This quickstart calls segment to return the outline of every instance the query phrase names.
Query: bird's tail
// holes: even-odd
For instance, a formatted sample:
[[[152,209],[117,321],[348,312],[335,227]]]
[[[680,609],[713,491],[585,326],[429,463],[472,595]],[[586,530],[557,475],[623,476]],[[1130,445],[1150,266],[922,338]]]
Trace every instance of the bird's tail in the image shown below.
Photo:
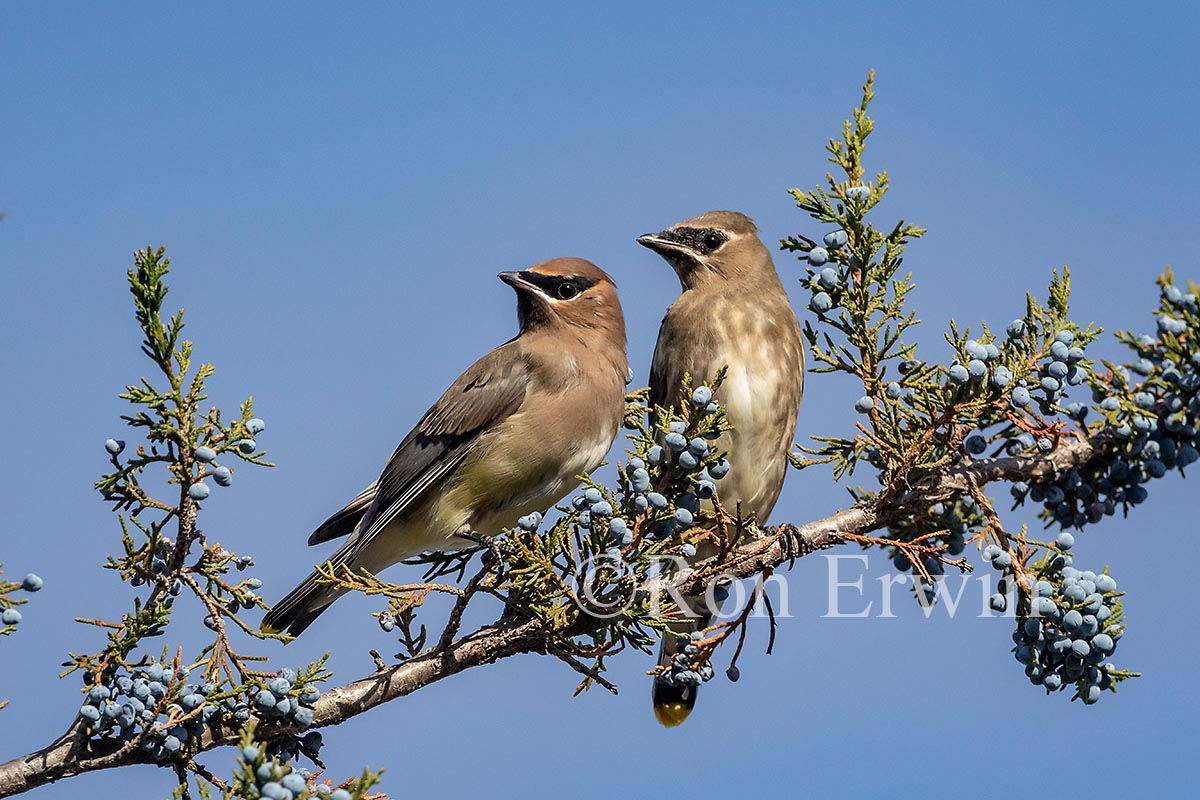
[[[311,625],[313,621],[347,590],[335,585],[323,585],[318,582],[319,573],[315,570],[272,607],[260,625],[264,633],[288,633],[296,637]],[[353,543],[349,540],[339,548],[327,562],[327,566],[337,569],[350,561]]]
[[[653,681],[652,698],[655,716],[659,723],[666,727],[677,727],[686,720],[694,707],[699,687],[698,683],[681,681],[672,683],[656,676]],[[660,644],[658,663],[669,670],[673,660],[677,654],[682,653],[689,643],[691,634],[712,624],[713,615],[720,610],[722,600],[714,600],[715,607],[709,608],[702,598],[699,608],[692,608],[693,612],[701,612],[697,617],[672,625],[672,632],[664,635]]]
[[[262,632],[275,634],[285,632],[297,637],[346,590],[339,587],[319,585],[317,581],[318,573],[314,571],[277,603],[264,618],[261,625]]]
[[[656,676],[653,681],[652,696],[654,714],[659,723],[666,727],[674,727],[683,723],[690,714],[695,704],[699,686],[681,683],[671,683]],[[660,665],[669,669],[675,655],[682,652],[692,632],[701,628],[700,619],[673,627],[674,633],[666,633],[661,640],[658,661]]]

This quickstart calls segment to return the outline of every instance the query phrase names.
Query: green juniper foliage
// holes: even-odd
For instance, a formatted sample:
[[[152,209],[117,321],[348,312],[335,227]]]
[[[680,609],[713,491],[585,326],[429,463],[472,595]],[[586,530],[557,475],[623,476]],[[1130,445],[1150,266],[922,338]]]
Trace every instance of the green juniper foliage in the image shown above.
[[[144,335],[142,350],[160,374],[161,385],[144,378],[121,394],[134,408],[123,420],[145,439],[131,451],[121,439],[105,442],[111,469],[95,486],[118,513],[123,551],[104,564],[137,590],[131,610],[118,621],[79,620],[106,631],[107,645],[97,653],[71,654],[64,675],[80,670],[84,682],[78,729],[85,744],[95,752],[130,751],[166,764],[184,764],[209,739],[242,729],[250,737],[261,729],[247,724],[257,717],[271,737],[261,750],[269,757],[293,760],[302,754],[319,766],[320,733],[299,733],[312,724],[319,685],[331,677],[322,660],[298,669],[257,669],[266,656],[241,652],[232,644],[233,629],[257,639],[277,639],[243,620],[249,610],[264,609],[259,578],[241,575],[255,562],[228,550],[199,532],[195,520],[212,493],[209,481],[222,488],[233,485],[234,465],[270,466],[254,438],[264,432],[266,423],[254,416],[251,398],[240,405],[239,414],[226,421],[218,407],[205,408],[205,381],[215,373],[212,364],[192,365],[192,342],[182,339],[183,311],[162,317],[170,262],[162,248],[138,251],[128,276],[137,322]],[[168,645],[151,652],[145,640],[165,635],[179,600],[188,600],[215,638],[191,658]],[[165,471],[168,486],[178,489],[169,500],[155,497],[143,486],[145,476],[157,469]],[[252,791],[244,781],[222,791],[242,797],[274,797],[269,779]],[[360,798],[375,778],[355,783],[347,797]],[[311,788],[288,797],[316,796]],[[295,770],[286,766],[278,777]]]
[[[924,231],[901,220],[883,234],[866,217],[888,191],[887,173],[878,173],[874,184],[863,182],[862,154],[874,124],[866,112],[874,92],[868,78],[862,104],[827,150],[845,178],[826,175],[826,187],[791,191],[798,207],[820,225],[834,225],[820,244],[803,234],[783,240],[783,249],[803,254],[817,320],[804,329],[820,372],[848,372],[862,383],[865,393],[854,405],[864,417],[854,437],[814,437],[814,446],[801,446],[793,461],[799,469],[830,462],[839,481],[864,460],[877,470],[878,489],[850,488],[856,502],[882,507],[916,486],[932,486],[943,471],[978,458],[1051,456],[1059,446],[1075,438],[1096,443],[1087,462],[1048,471],[1034,483],[1014,482],[1013,497],[1043,503],[1040,515],[1050,525],[1081,528],[1146,499],[1145,482],[1196,461],[1200,379],[1195,288],[1179,291],[1169,270],[1159,280],[1163,293],[1157,337],[1118,336],[1143,357],[1128,369],[1144,378],[1135,386],[1111,363],[1102,375],[1084,350],[1102,333],[1093,325],[1082,327],[1069,319],[1070,272],[1054,273],[1045,305],[1029,294],[1024,312],[998,336],[984,323],[975,337],[952,321],[946,338],[958,357],[948,366],[918,360],[915,345],[902,339],[919,322],[903,301],[914,285],[912,275],[897,276],[907,243]],[[891,542],[870,542],[887,547],[897,570],[911,572],[917,598],[925,607],[936,600],[936,580],[948,565],[969,569],[965,559],[949,560],[974,544],[1002,577],[1001,588],[1017,594],[1017,626],[1014,652],[1032,683],[1053,691],[1073,687],[1074,697],[1089,703],[1133,673],[1113,668],[1106,660],[1125,630],[1115,581],[1110,576],[1072,567],[1070,534],[1045,543],[1007,530],[977,477],[966,490],[914,511],[890,525]],[[1102,418],[1085,425],[1090,407],[1069,395],[1091,394]],[[991,599],[994,609],[1004,611],[1009,602],[1003,592]]]
[[[1150,482],[1200,461],[1200,287],[1179,288],[1169,268],[1158,280],[1161,296],[1153,335],[1116,334],[1133,358],[1123,366],[1089,354],[1102,331],[1069,318],[1070,272],[1053,273],[1045,303],[1028,294],[1022,314],[1000,328],[949,325],[950,365],[921,358],[914,335],[919,320],[908,302],[914,278],[900,271],[908,248],[925,230],[902,220],[877,229],[877,210],[890,188],[886,171],[867,178],[864,147],[872,131],[873,74],[856,109],[826,150],[837,171],[814,188],[789,190],[811,231],[784,238],[781,248],[800,257],[812,315],[803,328],[818,374],[846,374],[863,387],[853,431],[814,437],[790,456],[797,470],[829,465],[835,482],[870,472],[872,484],[846,486],[864,521],[855,529],[825,525],[833,537],[768,561],[752,561],[798,535],[795,524],[762,528],[720,497],[721,480],[732,468],[718,440],[730,426],[718,401],[723,374],[689,377],[667,407],[648,408],[645,388],[627,396],[627,447],[610,486],[589,475],[550,520],[537,513],[520,518],[489,548],[422,556],[407,563],[426,568],[422,583],[394,584],[368,572],[321,566],[321,581],[383,598],[378,624],[399,639],[398,662],[445,654],[456,642],[467,607],[481,594],[500,600],[505,610],[491,631],[533,626],[538,635],[525,649],[553,655],[583,676],[577,690],[614,686],[604,677],[607,661],[628,648],[649,653],[683,615],[675,588],[717,603],[729,595],[733,575],[763,574],[810,549],[845,542],[884,550],[926,611],[936,602],[946,568],[968,571],[979,556],[1001,575],[991,608],[1014,613],[1013,653],[1032,685],[1091,704],[1134,674],[1109,661],[1126,628],[1120,592],[1108,569],[1082,570],[1072,562],[1076,533],[1147,501]],[[336,786],[298,764],[301,755],[318,767],[322,736],[310,726],[338,723],[337,709],[322,711],[319,686],[331,678],[324,659],[299,669],[268,667],[262,654],[241,652],[239,638],[287,640],[260,632],[246,614],[265,608],[249,556],[236,554],[198,531],[197,516],[247,466],[269,466],[256,440],[266,430],[248,398],[231,418],[204,404],[212,364],[194,365],[181,311],[163,318],[169,262],[162,248],[138,251],[128,278],[145,353],[158,373],[121,393],[133,408],[124,418],[141,442],[106,441],[110,470],[95,486],[118,515],[122,548],[104,564],[135,591],[130,609],[118,621],[80,620],[104,631],[107,640],[97,652],[70,655],[65,671],[83,674],[81,709],[68,734],[74,763],[98,756],[108,764],[154,763],[173,768],[181,781],[175,796],[238,798],[371,798],[378,772]],[[683,640],[672,660],[651,670],[670,684],[696,684],[713,678],[712,660],[726,639],[736,639],[726,675],[736,681],[751,609],[771,606],[759,582],[749,604]],[[184,609],[202,619],[214,638],[194,654],[162,641],[176,612]],[[1040,538],[1007,526],[989,484],[1006,482],[1013,508],[1034,503],[1047,532]],[[0,634],[16,631],[24,592],[37,592],[42,580],[32,573],[19,584],[0,579]],[[233,778],[222,781],[193,759],[206,749],[238,742]],[[429,628],[431,594],[452,598],[448,617]],[[168,497],[147,490],[150,476],[165,478]],[[65,760],[41,782],[73,775]]]

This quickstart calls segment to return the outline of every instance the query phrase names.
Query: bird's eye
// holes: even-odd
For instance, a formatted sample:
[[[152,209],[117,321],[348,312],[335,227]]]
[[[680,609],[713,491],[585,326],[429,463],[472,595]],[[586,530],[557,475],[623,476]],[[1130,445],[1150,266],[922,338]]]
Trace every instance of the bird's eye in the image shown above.
[[[579,289],[573,282],[565,281],[558,286],[557,290],[557,294],[560,299],[569,300],[573,298],[579,294]]]
[[[710,232],[704,235],[703,240],[703,244],[710,252],[716,249],[723,243],[723,239],[718,234]]]

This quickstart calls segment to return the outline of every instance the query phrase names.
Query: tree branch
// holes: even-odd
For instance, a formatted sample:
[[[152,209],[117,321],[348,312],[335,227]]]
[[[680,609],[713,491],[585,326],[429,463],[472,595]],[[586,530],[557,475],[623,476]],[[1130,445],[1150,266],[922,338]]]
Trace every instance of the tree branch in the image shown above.
[[[936,503],[971,491],[972,484],[1033,479],[1065,471],[1104,451],[1114,440],[1106,433],[1064,443],[1046,455],[968,461],[928,476],[884,506],[875,502],[839,511],[823,519],[800,525],[784,523],[762,528],[750,527],[748,539],[721,566],[723,574],[746,579],[818,550],[826,549],[845,542],[844,535],[865,535]],[[373,708],[469,669],[522,653],[545,653],[551,636],[563,636],[541,619],[502,619],[429,652],[322,694],[314,706],[314,727],[336,726]],[[74,725],[65,736],[45,748],[0,765],[0,797],[6,797],[80,773],[139,763],[156,763],[133,743],[86,745]],[[670,579],[687,596],[701,596],[705,590],[705,569],[718,563],[716,557],[675,573]],[[236,742],[240,731],[230,728],[207,732],[191,755]],[[581,635],[606,625],[604,619],[583,617],[568,634]],[[268,739],[291,730],[286,724],[260,720],[259,731]],[[664,577],[653,577],[640,588],[646,591],[662,590]]]

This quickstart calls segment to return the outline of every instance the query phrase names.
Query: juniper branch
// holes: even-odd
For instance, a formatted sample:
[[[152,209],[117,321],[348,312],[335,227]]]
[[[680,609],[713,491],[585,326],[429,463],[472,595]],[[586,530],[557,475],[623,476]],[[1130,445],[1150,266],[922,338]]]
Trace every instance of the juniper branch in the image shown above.
[[[797,558],[848,542],[850,537],[868,535],[934,503],[970,492],[973,486],[999,481],[1027,481],[1063,472],[1115,447],[1115,437],[1103,433],[1065,443],[1046,455],[1010,457],[971,461],[931,474],[887,503],[867,502],[803,524],[785,523],[764,527],[748,526],[746,537],[721,565],[722,572],[737,578],[749,578],[785,565]],[[314,705],[314,727],[336,726],[377,707],[465,671],[524,653],[545,653],[565,634],[545,618],[501,619],[440,647],[324,693]],[[76,725],[66,735],[42,749],[0,765],[0,798],[15,795],[46,784],[87,772],[137,764],[158,763],[130,742],[87,747],[85,737]],[[703,596],[707,570],[720,559],[715,557],[675,573],[669,578],[685,596]],[[192,755],[237,742],[238,730],[208,731]],[[607,621],[582,614],[566,634],[581,635],[603,628]],[[290,730],[285,724],[260,720],[259,729],[267,739]],[[650,592],[661,590],[666,577],[654,577],[638,588]]]

